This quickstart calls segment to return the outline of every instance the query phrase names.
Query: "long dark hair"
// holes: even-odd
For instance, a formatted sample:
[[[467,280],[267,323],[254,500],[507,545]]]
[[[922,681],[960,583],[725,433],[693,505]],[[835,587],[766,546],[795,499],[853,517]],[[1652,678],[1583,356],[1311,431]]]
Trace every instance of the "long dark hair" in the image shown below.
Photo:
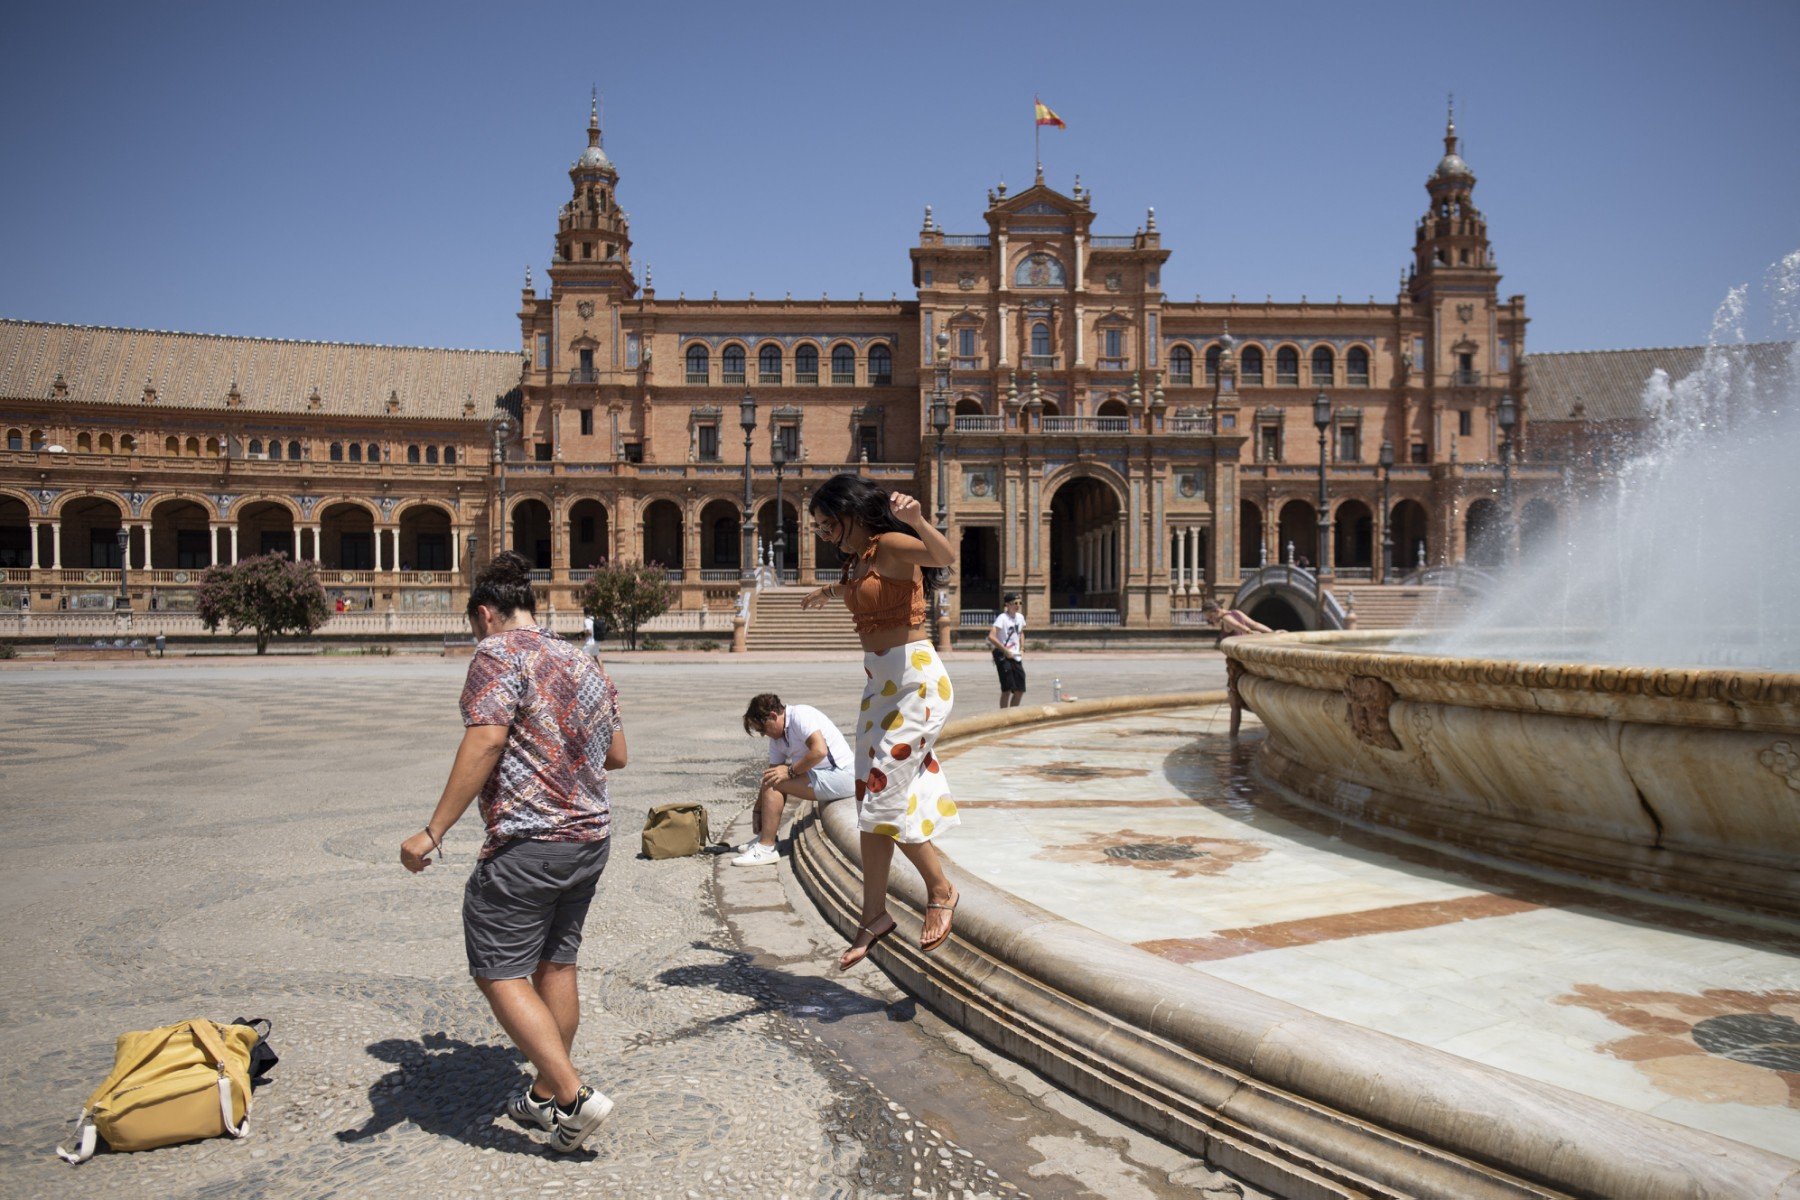
[[[497,555],[478,572],[468,600],[467,612],[472,617],[479,605],[486,605],[494,609],[504,618],[509,618],[521,608],[536,616],[536,597],[532,584],[530,563],[521,555],[511,550]]]
[[[815,491],[809,502],[809,512],[816,517],[835,520],[841,523],[858,522],[873,536],[885,533],[902,533],[916,537],[915,532],[896,517],[889,500],[889,492],[878,484],[857,474],[841,473],[830,478]],[[931,590],[943,587],[948,577],[948,569],[939,567],[921,567],[924,585]]]

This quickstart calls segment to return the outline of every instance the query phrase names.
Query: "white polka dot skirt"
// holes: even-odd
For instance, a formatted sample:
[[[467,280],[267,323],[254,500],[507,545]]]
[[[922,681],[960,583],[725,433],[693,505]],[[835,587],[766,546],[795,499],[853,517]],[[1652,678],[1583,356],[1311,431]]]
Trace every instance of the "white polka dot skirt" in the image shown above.
[[[960,823],[942,766],[935,754],[936,741],[952,709],[953,690],[945,668],[930,641],[920,640],[890,650],[864,653],[867,682],[856,724],[856,789],[859,829],[909,843],[923,843]]]

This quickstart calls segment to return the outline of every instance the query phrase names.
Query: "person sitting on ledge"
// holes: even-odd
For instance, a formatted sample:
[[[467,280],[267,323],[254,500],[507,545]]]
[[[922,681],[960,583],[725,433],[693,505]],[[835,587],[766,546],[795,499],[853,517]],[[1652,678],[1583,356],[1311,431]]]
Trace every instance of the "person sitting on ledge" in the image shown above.
[[[747,733],[769,738],[768,768],[761,776],[754,812],[754,837],[738,848],[741,853],[731,861],[738,866],[772,865],[777,862],[776,837],[787,798],[821,802],[849,798],[855,792],[852,768],[855,758],[844,736],[822,711],[807,705],[786,705],[773,692],[753,696],[742,720]]]

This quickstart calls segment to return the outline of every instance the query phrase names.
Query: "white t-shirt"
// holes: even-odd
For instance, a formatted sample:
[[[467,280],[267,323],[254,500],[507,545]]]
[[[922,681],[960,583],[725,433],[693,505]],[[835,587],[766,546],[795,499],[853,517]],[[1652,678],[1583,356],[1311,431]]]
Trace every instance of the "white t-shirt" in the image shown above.
[[[1022,634],[1026,621],[1022,614],[1015,616],[1009,615],[1003,610],[997,617],[992,627],[996,637],[1009,656],[1016,660],[1022,660]]]
[[[854,756],[841,732],[820,710],[808,705],[788,705],[785,710],[786,718],[785,731],[783,737],[770,739],[769,765],[792,765],[808,753],[807,741],[815,733],[823,733],[828,755],[825,765],[848,769],[854,764]]]

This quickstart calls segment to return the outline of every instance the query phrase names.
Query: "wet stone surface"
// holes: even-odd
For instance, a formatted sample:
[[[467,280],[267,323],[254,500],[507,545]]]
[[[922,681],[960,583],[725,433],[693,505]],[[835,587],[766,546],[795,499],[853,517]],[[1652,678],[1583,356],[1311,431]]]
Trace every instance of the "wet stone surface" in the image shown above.
[[[653,862],[635,856],[645,809],[678,798],[707,802],[718,835],[743,814],[761,745],[742,735],[737,718],[748,695],[773,688],[833,712],[853,712],[860,684],[853,664],[617,663],[633,763],[614,777],[616,847],[586,928],[576,1063],[617,1105],[586,1153],[560,1157],[497,1114],[530,1077],[464,972],[458,902],[480,835],[472,815],[447,839],[448,860],[415,878],[397,866],[397,844],[428,816],[460,733],[454,705],[464,664],[427,660],[287,662],[180,669],[153,666],[8,675],[0,770],[0,891],[11,932],[0,946],[0,1079],[12,1099],[0,1121],[0,1191],[10,1195],[307,1196],[462,1195],[742,1197],[1243,1195],[1234,1181],[1096,1113],[946,1027],[870,966],[840,977],[834,964],[842,944],[799,893],[785,852],[777,868],[733,869],[722,856]],[[256,1098],[248,1139],[217,1139],[65,1167],[50,1152],[108,1070],[117,1033],[195,1017],[268,1016],[282,1060]],[[1082,694],[1191,687],[1193,658],[1098,663]],[[951,670],[984,673],[987,660],[968,658]]]

